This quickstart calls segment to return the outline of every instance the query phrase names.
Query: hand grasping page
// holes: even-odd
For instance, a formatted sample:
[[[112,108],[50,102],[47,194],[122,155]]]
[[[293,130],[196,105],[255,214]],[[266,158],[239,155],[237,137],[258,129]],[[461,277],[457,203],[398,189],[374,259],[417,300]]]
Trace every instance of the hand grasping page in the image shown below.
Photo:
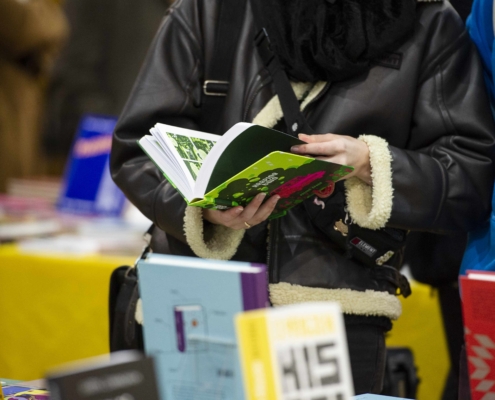
[[[328,161],[354,167],[354,171],[343,178],[357,177],[369,185],[372,185],[369,151],[368,145],[365,142],[352,137],[329,133],[315,135],[299,134],[299,139],[307,143],[302,145],[293,146],[290,150],[294,153],[302,155],[308,155],[324,161]]]

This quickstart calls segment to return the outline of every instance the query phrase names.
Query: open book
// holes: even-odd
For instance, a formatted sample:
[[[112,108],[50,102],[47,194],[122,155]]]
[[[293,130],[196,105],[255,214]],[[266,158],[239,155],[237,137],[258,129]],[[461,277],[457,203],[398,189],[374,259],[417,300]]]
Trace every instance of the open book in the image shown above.
[[[170,183],[179,191],[189,205],[207,208],[223,209],[248,204],[254,196],[261,192],[267,193],[267,198],[275,194],[279,195],[280,199],[271,217],[282,216],[291,207],[300,203],[314,193],[323,191],[340,178],[353,171],[352,167],[332,163],[290,153],[291,146],[305,143],[296,138],[276,130],[248,123],[237,123],[222,136],[185,129],[163,124],[157,124],[150,130],[151,134],[140,139],[139,144],[162,172]]]

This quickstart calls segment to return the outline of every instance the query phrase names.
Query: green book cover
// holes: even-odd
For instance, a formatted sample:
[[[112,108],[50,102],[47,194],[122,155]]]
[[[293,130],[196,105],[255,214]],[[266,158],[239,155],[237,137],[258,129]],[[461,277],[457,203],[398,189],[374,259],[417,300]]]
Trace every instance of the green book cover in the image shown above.
[[[246,206],[257,193],[264,192],[269,196],[277,195],[281,197],[271,218],[285,215],[286,211],[312,195],[322,191],[353,170],[352,167],[323,161],[313,158],[290,153],[291,146],[305,142],[284,133],[257,125],[239,122],[222,136],[213,135],[160,124],[151,129],[152,136],[145,136],[138,143],[162,171],[165,176],[182,195],[188,204],[205,208],[225,209],[239,205]]]
[[[207,193],[202,200],[191,201],[190,205],[208,208],[228,208],[240,205],[245,206],[259,193],[267,193],[267,198],[274,195],[279,195],[280,199],[271,217],[272,218],[285,215],[286,211],[311,196],[325,189],[352,170],[352,168],[290,153],[276,151],[269,154]]]

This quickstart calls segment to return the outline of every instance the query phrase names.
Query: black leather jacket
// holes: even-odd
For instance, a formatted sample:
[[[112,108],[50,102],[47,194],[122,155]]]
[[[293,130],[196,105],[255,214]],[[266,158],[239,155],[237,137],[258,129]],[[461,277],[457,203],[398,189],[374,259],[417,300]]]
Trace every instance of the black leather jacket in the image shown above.
[[[493,182],[494,128],[478,56],[458,16],[448,3],[418,3],[416,28],[413,37],[399,48],[391,58],[379,62],[366,74],[341,83],[319,83],[304,106],[304,113],[315,132],[331,132],[356,137],[366,133],[372,155],[373,189],[357,182],[346,182],[346,215],[357,225],[372,229],[384,227],[435,232],[453,232],[468,231],[488,216]],[[112,177],[127,196],[158,228],[154,235],[154,250],[167,253],[239,260],[265,261],[268,256],[272,303],[284,304],[308,300],[337,300],[346,313],[398,318],[401,306],[395,296],[398,284],[396,271],[386,266],[369,267],[340,250],[331,238],[336,232],[327,215],[332,207],[323,208],[312,199],[290,211],[288,215],[273,222],[268,236],[266,224],[242,232],[204,225],[209,241],[197,247],[197,240],[203,240],[203,226],[199,209],[186,211],[186,203],[135,143],[157,122],[201,130],[198,123],[201,112],[203,75],[213,50],[217,1],[178,0],[168,13],[158,33],[115,131],[111,161]],[[269,101],[274,95],[270,77],[263,68],[253,44],[254,28],[249,6],[233,64],[233,77],[218,133],[224,132],[238,121],[252,121],[273,127],[278,122]],[[234,246],[227,257],[222,247]],[[184,230],[184,213],[189,213]],[[268,252],[264,245],[269,236]],[[388,263],[399,262],[397,256]]]

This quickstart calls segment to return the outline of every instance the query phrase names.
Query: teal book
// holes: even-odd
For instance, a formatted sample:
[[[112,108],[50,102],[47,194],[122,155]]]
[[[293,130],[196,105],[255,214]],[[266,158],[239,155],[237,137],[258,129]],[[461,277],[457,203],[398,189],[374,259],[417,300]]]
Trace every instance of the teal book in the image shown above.
[[[284,216],[287,210],[303,201],[312,195],[324,193],[338,180],[353,171],[352,167],[319,160],[312,157],[297,155],[290,152],[291,146],[305,143],[292,136],[276,130],[248,123],[238,123],[221,136],[185,129],[163,124],[156,124],[150,131],[151,135],[146,135],[137,142],[163,173],[166,178],[181,194],[189,205],[207,208],[224,209],[240,205],[245,206],[259,193],[263,192],[270,196],[279,195],[280,199],[271,217]]]
[[[144,340],[146,353],[155,359],[161,398],[168,400],[200,400],[211,399],[244,400],[244,392],[235,332],[234,317],[239,312],[268,307],[268,290],[265,266],[240,262],[211,260],[156,254],[149,254],[146,258],[138,262],[139,288],[142,303]]]

